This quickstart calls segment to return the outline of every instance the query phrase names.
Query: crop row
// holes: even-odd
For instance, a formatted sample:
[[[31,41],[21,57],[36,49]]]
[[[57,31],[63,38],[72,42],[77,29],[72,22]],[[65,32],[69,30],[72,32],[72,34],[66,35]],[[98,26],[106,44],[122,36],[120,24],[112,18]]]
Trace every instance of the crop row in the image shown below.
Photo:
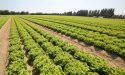
[[[66,75],[79,74],[77,75],[81,74],[85,75],[92,74],[99,75],[95,72],[91,72],[89,69],[88,65],[85,63],[83,63],[74,59],[71,55],[67,53],[62,51],[61,47],[55,46],[50,42],[48,42],[48,40],[35,31],[31,28],[27,26],[27,25],[23,23],[22,25],[23,25],[35,41],[40,45],[47,55],[49,55],[49,58],[57,65],[61,66],[61,67]],[[49,33],[48,35],[45,35],[49,37],[50,37]],[[39,61],[42,59],[37,60]],[[40,69],[36,69],[39,70],[40,72]],[[39,64],[38,66],[40,66]],[[43,68],[42,66],[41,68]],[[53,72],[52,74],[54,74]],[[56,72],[55,74],[57,74]]]
[[[88,30],[101,33],[102,34],[107,34],[107,35],[116,37],[125,38],[125,34],[124,36],[125,32],[124,31],[114,30],[115,29],[110,29],[103,27],[98,27],[94,25],[88,24],[80,24],[72,22],[62,21],[53,19],[43,18],[39,17],[41,18],[37,17],[32,16],[34,17],[30,16],[30,18],[33,18],[41,20],[46,21],[57,23],[61,24],[68,25],[80,28],[86,30]]]
[[[7,75],[28,75],[28,72],[26,67],[26,63],[24,59],[24,53],[21,47],[21,44],[18,31],[17,30],[16,25],[14,21],[13,19],[10,31],[10,37],[9,41],[10,39],[9,43],[10,41],[9,50],[8,60],[9,60],[7,68]]]
[[[78,41],[82,41],[86,43],[91,44],[97,47],[104,49],[109,52],[114,53],[122,57],[125,57],[125,47],[124,43],[125,45],[125,40],[123,39],[119,39],[115,37],[104,35],[106,34],[101,34],[97,32],[90,31],[81,29],[81,28],[74,27],[61,24],[51,22],[45,21],[40,20],[31,18],[24,18],[26,19],[41,25],[51,29],[55,31],[59,32],[68,36],[72,36],[70,37],[80,40]]]
[[[51,18],[63,21],[75,22],[76,23],[82,24],[85,25],[83,24],[92,25],[98,27],[102,27],[108,29],[114,30],[118,30],[125,31],[124,27],[125,27],[124,24],[125,26],[125,24],[124,20],[112,19],[104,19],[94,18],[90,18],[84,17],[86,18],[82,17],[64,17],[66,16],[62,17],[61,16],[57,17],[53,16],[49,16],[47,17],[50,18]],[[43,17],[48,18],[46,17],[48,16],[42,16]]]
[[[95,72],[97,72],[101,75],[102,73],[106,75],[110,75],[117,74],[117,73],[122,75],[123,73],[124,75],[124,71],[121,70],[117,68],[113,68],[109,67],[105,61],[100,58],[99,58],[95,56],[93,56],[85,52],[84,52],[77,50],[77,48],[72,45],[68,44],[68,43],[61,40],[57,38],[43,30],[35,26],[28,22],[25,22],[29,25],[27,25],[20,20],[20,22],[21,22],[23,26],[36,42],[40,45],[47,55],[49,55],[49,58],[55,63],[53,64],[60,65],[65,74],[71,75],[73,74],[77,75],[76,74],[80,75],[81,74],[90,74],[94,75],[93,74],[97,75],[97,73]],[[40,38],[42,39],[39,39]],[[94,72],[91,72],[92,71]]]
[[[125,31],[124,26],[125,23],[124,20],[112,20],[106,19],[108,20],[104,19],[91,18],[83,17],[76,17],[62,16],[48,16],[42,15],[44,16],[29,16],[27,17],[32,17],[36,18],[34,17],[45,19],[58,20],[59,21],[68,22],[80,24],[85,25],[98,27],[107,29],[112,30]]]
[[[8,16],[1,16],[0,19],[0,30],[1,28],[5,23],[8,19]]]
[[[22,39],[24,44],[24,48],[25,48],[28,59],[28,62],[32,64],[30,65],[33,65],[33,67],[36,71],[36,74],[41,75],[53,75],[51,74],[58,75],[64,75],[64,74],[61,69],[60,66],[57,66],[54,64],[53,63],[49,58],[42,48],[40,46],[33,38],[32,36],[35,34],[32,34],[32,35],[27,32],[27,30],[23,27],[23,23],[22,25],[21,22],[16,20],[18,30]]]

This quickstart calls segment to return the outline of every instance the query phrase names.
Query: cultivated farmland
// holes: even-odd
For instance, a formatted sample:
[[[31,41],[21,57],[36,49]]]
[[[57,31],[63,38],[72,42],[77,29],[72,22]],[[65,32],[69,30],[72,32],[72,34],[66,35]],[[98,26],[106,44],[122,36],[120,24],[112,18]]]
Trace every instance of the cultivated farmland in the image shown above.
[[[0,70],[0,75],[5,75],[3,74],[12,75],[125,75],[125,20],[123,19],[111,19],[93,18],[83,17],[71,16],[67,16],[45,15],[25,15],[17,16],[19,15],[15,16],[0,16]],[[1,37],[4,36],[6,37]]]

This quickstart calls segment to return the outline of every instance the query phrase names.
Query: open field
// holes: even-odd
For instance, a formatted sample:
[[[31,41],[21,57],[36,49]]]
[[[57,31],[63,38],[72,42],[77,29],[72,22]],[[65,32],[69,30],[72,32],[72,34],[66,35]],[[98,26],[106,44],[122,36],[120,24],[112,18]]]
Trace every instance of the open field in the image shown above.
[[[123,19],[110,19],[82,17],[72,16],[67,16],[45,15],[23,15],[17,16],[19,15],[15,16],[0,16],[0,75],[125,75],[125,20]]]

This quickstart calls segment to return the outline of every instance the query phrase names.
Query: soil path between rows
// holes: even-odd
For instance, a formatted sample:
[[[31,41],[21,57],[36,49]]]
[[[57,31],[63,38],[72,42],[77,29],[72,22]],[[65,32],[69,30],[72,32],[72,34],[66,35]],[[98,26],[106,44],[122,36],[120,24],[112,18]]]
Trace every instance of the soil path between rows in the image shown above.
[[[11,16],[5,24],[4,24],[0,30],[0,75],[5,75],[6,68],[7,62],[8,51],[9,41],[9,35],[11,23]]]
[[[74,39],[70,37],[64,35],[60,33],[54,31],[50,29],[45,27],[32,22],[29,23],[31,23],[37,26],[38,26],[38,27],[43,29],[51,34],[52,34],[57,37],[65,41],[69,42],[69,43],[74,45],[75,46],[79,48],[79,50],[83,50],[90,53],[103,59],[108,62],[110,66],[114,67],[118,67],[123,69],[124,71],[125,69],[125,60],[116,55],[115,55],[108,53],[105,51],[101,49],[99,49],[93,46],[89,45],[86,44],[86,43],[78,41],[77,39]]]

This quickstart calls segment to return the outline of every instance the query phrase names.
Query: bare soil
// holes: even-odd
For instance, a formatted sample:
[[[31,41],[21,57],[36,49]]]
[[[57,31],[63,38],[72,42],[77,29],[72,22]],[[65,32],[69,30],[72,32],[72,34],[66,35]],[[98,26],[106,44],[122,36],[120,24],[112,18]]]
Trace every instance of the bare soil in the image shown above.
[[[33,24],[43,29],[51,34],[52,34],[57,37],[65,41],[69,42],[69,43],[74,45],[75,46],[79,48],[79,50],[83,50],[90,53],[103,59],[108,62],[110,66],[114,67],[118,67],[124,70],[125,70],[125,60],[118,56],[107,52],[106,51],[95,47],[91,45],[89,45],[83,42],[81,42],[76,39],[74,39],[68,36],[62,34],[54,31],[45,27],[42,26],[34,23],[32,21]]]
[[[3,26],[0,30],[0,75],[5,75],[6,68],[7,62],[8,51],[9,41],[9,35],[11,23],[11,16],[9,19]]]
[[[33,72],[33,66],[29,64],[28,58],[27,55],[28,54],[26,49],[25,49],[23,40],[22,39],[20,35],[20,38],[21,48],[23,52],[25,55],[24,56],[24,60],[26,63],[27,70],[29,73],[29,75],[33,75],[32,70]],[[19,32],[18,31],[18,33],[19,33]]]
[[[34,75],[32,74],[33,68],[33,66],[28,64],[28,60],[27,53],[21,40],[21,45],[22,43],[21,47],[25,55],[24,56],[24,61],[25,59],[27,69],[30,75]]]

